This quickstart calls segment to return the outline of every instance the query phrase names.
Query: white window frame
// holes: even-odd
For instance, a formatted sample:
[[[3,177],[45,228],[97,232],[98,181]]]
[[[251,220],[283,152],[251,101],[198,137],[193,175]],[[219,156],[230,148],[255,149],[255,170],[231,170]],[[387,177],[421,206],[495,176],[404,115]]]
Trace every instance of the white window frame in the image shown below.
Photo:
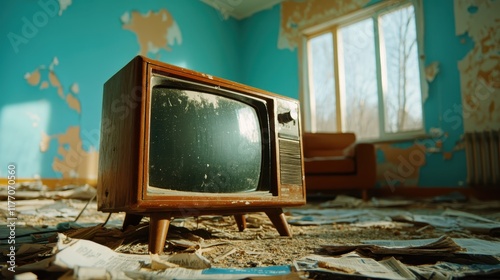
[[[422,126],[421,130],[404,131],[392,133],[385,132],[385,114],[384,107],[383,94],[380,81],[378,84],[379,112],[379,137],[374,139],[363,139],[362,142],[377,142],[398,141],[413,140],[417,138],[427,137],[425,131],[425,117],[424,104],[427,98],[428,92],[428,85],[425,79],[425,75],[423,47],[423,9],[421,0],[388,0],[373,5],[343,16],[328,20],[314,26],[301,30],[301,45],[299,49],[299,55],[301,62],[301,82],[300,99],[302,104],[303,126],[304,131],[309,132],[318,132],[314,126],[312,120],[312,116],[314,108],[309,97],[309,53],[307,45],[309,39],[325,33],[332,32],[334,43],[334,63],[336,79],[335,86],[337,112],[337,127],[342,129],[341,108],[339,83],[338,58],[337,54],[336,35],[331,29],[337,29],[343,26],[351,24],[364,19],[377,17],[396,9],[411,5],[414,6],[417,41],[417,50],[419,58],[420,84],[421,88]],[[379,46],[378,43],[379,38],[378,29],[378,25],[374,23],[375,48],[378,54]],[[381,72],[380,59],[377,53],[377,77],[381,77]]]

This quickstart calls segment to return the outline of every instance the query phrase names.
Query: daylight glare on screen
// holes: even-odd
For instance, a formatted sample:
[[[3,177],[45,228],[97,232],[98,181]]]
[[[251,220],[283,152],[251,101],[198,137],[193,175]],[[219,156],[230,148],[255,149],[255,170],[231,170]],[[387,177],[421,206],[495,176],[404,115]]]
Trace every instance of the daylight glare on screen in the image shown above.
[[[161,87],[153,87],[151,102],[151,109],[149,155],[149,185],[160,188],[191,192],[220,193],[230,193],[252,191],[258,188],[260,179],[262,159],[262,136],[257,112],[253,107],[243,102],[230,98],[209,93]]]

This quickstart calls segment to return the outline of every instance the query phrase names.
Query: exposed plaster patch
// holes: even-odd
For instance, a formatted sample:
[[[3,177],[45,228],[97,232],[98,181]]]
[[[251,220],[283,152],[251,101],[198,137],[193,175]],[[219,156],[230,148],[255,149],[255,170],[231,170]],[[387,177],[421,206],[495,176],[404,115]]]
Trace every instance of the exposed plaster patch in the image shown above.
[[[26,73],[24,77],[27,82],[32,86],[34,86],[38,85],[41,79],[41,75],[39,69],[37,69],[30,73]]]
[[[82,141],[80,137],[80,126],[73,126],[68,128],[64,134],[55,135],[50,137],[57,139],[58,145],[58,153],[59,157],[55,157],[52,166],[54,171],[61,173],[63,178],[80,178],[95,179],[97,176],[98,152],[93,147],[89,147],[88,152],[84,149]]]
[[[75,110],[76,112],[80,114],[81,112],[81,106],[79,100],[70,93],[68,93],[66,97],[66,101],[69,107]]]
[[[43,81],[40,85],[40,87],[39,87],[41,90],[49,88],[49,83],[47,81]]]
[[[439,62],[432,62],[432,63],[425,67],[425,75],[426,79],[429,83],[433,81],[439,72]]]
[[[98,152],[87,142],[82,142],[79,126],[72,126],[67,128],[66,132],[62,134],[49,135],[44,131],[41,132],[41,138],[39,145],[40,152],[48,152],[52,138],[58,141],[58,155],[54,158],[52,166],[54,171],[61,173],[63,178],[80,178],[93,179],[97,178],[97,174]],[[80,90],[77,83],[72,83],[67,94],[64,93],[63,86],[54,69],[59,63],[57,57],[55,57],[49,67],[41,65],[33,71],[25,75],[24,77],[28,84],[35,87],[39,86],[40,89],[55,88],[59,97],[65,100],[68,107],[81,114],[81,105],[79,100],[76,96]],[[37,127],[41,117],[28,112],[29,117],[33,120],[33,126]]]
[[[424,145],[418,144],[414,144],[407,148],[397,148],[388,143],[381,144],[377,144],[377,149],[383,152],[385,161],[377,164],[377,180],[381,186],[388,186],[392,188],[396,187],[413,186],[418,186],[419,175],[421,166],[425,165],[426,161],[426,149]]]
[[[55,73],[51,70],[50,72],[49,70],[49,79],[50,85],[56,88],[57,88],[57,92],[60,97],[63,98],[64,98],[64,94],[63,89],[58,77],[57,77]]]
[[[465,132],[480,131],[494,129],[500,129],[500,111],[496,108],[500,101],[500,13],[500,1],[487,0],[483,1],[469,0],[459,0],[455,2],[455,17],[456,35],[468,34],[475,44],[473,49],[459,62],[458,67],[460,74],[464,128]]]
[[[121,16],[122,26],[123,29],[132,31],[137,37],[140,48],[139,54],[145,56],[150,52],[157,55],[161,49],[169,51],[171,50],[170,46],[182,44],[182,37],[180,29],[170,12],[165,9],[162,9],[157,12],[150,11],[146,14],[142,14],[137,11],[127,12]]]
[[[66,9],[72,4],[72,0],[58,0],[59,2],[59,10],[58,15],[61,16]]]
[[[81,113],[81,107],[79,99],[73,95],[79,93],[79,87],[77,83],[73,83],[70,87],[70,92],[65,95],[63,86],[61,82],[54,69],[59,63],[58,57],[54,57],[51,63],[48,68],[44,65],[41,65],[33,71],[25,74],[24,78],[29,85],[34,86],[39,85],[39,89],[43,90],[52,87],[56,89],[59,97],[67,102],[68,106],[73,109],[79,113]]]
[[[70,88],[71,92],[75,94],[78,94],[80,90],[79,87],[78,83],[73,83]]]
[[[319,0],[299,1],[287,0],[281,3],[281,11],[280,28],[278,42],[278,49],[288,49],[293,50],[300,44],[301,32],[303,28],[309,27],[322,22],[328,19],[334,18],[360,9],[370,2],[370,0]]]

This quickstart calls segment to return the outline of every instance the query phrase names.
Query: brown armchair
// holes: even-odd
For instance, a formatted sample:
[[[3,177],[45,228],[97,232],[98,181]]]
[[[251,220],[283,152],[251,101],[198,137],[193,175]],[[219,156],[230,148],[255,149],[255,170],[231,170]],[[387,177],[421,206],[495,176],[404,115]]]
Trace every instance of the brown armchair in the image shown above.
[[[304,162],[306,189],[308,194],[319,192],[323,193],[338,190],[358,189],[362,191],[362,199],[368,200],[368,189],[374,187],[376,182],[376,157],[374,145],[369,143],[357,143],[355,133],[303,133]]]

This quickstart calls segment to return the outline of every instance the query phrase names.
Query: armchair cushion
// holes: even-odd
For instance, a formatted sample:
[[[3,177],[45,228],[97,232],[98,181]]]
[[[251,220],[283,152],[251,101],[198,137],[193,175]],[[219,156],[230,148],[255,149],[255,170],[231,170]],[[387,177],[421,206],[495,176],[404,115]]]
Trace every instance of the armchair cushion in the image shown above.
[[[344,151],[352,150],[351,144],[355,144],[356,138],[355,133],[304,133],[303,136],[304,157],[307,158],[315,157],[334,156],[345,156]]]
[[[304,163],[306,174],[337,174],[354,173],[356,169],[354,158],[350,157],[342,156],[336,156],[332,157],[320,157],[308,158],[304,159]]]
[[[303,142],[304,164],[306,183],[306,188],[308,191],[320,191],[340,189],[359,189],[363,190],[363,197],[366,197],[366,190],[375,186],[376,178],[376,163],[375,148],[373,144],[356,142],[356,137],[354,133],[303,133],[302,138]]]

